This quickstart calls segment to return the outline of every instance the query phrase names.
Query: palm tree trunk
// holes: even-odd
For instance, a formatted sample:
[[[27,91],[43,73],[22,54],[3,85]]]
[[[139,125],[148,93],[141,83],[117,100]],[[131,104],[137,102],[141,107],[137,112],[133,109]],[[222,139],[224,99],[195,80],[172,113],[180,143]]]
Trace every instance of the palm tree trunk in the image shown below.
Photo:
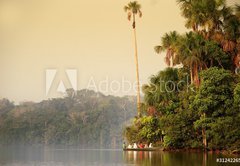
[[[191,65],[190,67],[190,72],[191,84],[193,84],[194,83],[193,78],[193,69]]]
[[[198,70],[198,66],[196,63],[194,66],[194,70],[195,84],[198,88],[200,84]]]
[[[204,148],[206,151],[207,146],[207,142],[206,133],[206,129],[204,128],[202,128],[202,135]],[[206,115],[207,114],[203,113],[203,117],[205,120]]]
[[[206,150],[207,146],[206,133],[206,131],[203,127],[202,131],[202,135],[203,139],[204,150]]]
[[[137,43],[136,31],[135,22],[135,15],[133,15],[133,25],[134,37],[135,53],[135,57],[136,71],[137,87],[137,106],[138,116],[140,116],[141,115],[140,110],[140,102],[141,104],[140,95],[140,88],[139,73],[139,69],[138,58]]]

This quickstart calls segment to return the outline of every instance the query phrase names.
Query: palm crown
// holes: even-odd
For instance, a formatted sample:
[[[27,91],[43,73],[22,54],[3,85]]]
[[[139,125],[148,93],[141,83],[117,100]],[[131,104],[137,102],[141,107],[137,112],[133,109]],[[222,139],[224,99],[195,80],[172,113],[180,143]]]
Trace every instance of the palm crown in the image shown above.
[[[139,17],[142,17],[141,6],[137,1],[132,1],[134,2],[130,2],[125,6],[124,7],[125,12],[129,13],[128,14],[128,19],[130,22],[133,16],[133,25],[132,25],[134,29],[136,27],[135,22],[135,17],[138,13]]]

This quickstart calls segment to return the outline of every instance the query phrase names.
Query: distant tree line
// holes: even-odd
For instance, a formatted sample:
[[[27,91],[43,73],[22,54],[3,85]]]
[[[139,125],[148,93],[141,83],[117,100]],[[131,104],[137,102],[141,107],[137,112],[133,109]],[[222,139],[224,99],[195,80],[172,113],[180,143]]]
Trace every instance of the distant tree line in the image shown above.
[[[122,141],[122,132],[123,126],[127,123],[129,119],[133,118],[136,111],[136,106],[135,97],[128,96],[124,97],[105,96],[103,94],[88,90],[81,90],[76,92],[69,88],[67,91],[66,97],[47,100],[38,103],[30,102],[24,102],[18,105],[15,105],[7,99],[0,100],[0,144],[24,144],[67,145],[76,145],[83,148],[112,148],[121,147]]]

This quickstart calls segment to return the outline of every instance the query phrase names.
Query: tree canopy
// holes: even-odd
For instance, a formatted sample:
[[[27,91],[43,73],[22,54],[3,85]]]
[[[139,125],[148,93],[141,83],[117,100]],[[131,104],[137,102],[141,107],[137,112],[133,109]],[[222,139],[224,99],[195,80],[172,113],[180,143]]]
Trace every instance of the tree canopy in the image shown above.
[[[229,150],[240,149],[240,129],[239,125],[240,109],[240,95],[239,76],[238,71],[240,67],[240,8],[239,3],[233,7],[226,6],[226,0],[177,0],[183,17],[186,19],[186,27],[190,30],[184,34],[173,31],[165,34],[161,39],[161,44],[154,47],[156,53],[161,54],[165,52],[165,62],[169,67],[150,78],[148,83],[142,87],[144,94],[144,101],[142,109],[144,117],[133,120],[131,125],[127,127],[124,134],[129,141],[142,142],[155,142],[156,146],[162,146],[166,148],[203,148],[213,150]],[[157,123],[146,123],[146,120],[153,121]]]
[[[42,101],[38,103],[28,102],[20,103],[19,105],[15,105],[6,99],[0,100],[0,144],[38,144],[53,145],[51,144],[59,145],[76,145],[83,148],[117,148],[121,147],[122,139],[122,128],[128,123],[129,119],[134,117],[136,110],[136,106],[135,97],[128,96],[124,97],[105,96],[103,94],[88,90],[82,90],[75,92],[70,88],[64,98],[58,98]]]

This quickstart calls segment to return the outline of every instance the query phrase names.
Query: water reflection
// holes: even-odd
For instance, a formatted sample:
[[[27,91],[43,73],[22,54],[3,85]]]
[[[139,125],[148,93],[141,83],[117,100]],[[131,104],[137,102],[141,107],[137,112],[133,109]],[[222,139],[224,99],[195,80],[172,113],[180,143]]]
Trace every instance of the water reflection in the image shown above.
[[[113,166],[117,165],[122,166],[127,166],[131,165],[142,166],[180,166],[213,166],[217,165],[216,160],[217,157],[225,157],[223,156],[214,154],[178,152],[166,152],[158,151],[154,152],[140,151],[139,152],[135,151],[109,150],[88,149],[84,149],[60,147],[43,147],[0,147],[0,165],[8,166],[12,165],[17,166],[30,166],[34,165],[41,166],[79,166]]]
[[[174,166],[172,165],[181,166],[209,166],[207,165],[213,166],[217,165],[216,160],[217,157],[225,157],[220,154],[213,154],[203,153],[197,152],[199,153],[185,152],[164,152],[160,151],[150,152],[144,151],[140,152],[134,151],[126,151],[124,152],[123,153],[123,158],[125,162],[125,163],[137,165],[152,166],[152,165],[161,166]]]

